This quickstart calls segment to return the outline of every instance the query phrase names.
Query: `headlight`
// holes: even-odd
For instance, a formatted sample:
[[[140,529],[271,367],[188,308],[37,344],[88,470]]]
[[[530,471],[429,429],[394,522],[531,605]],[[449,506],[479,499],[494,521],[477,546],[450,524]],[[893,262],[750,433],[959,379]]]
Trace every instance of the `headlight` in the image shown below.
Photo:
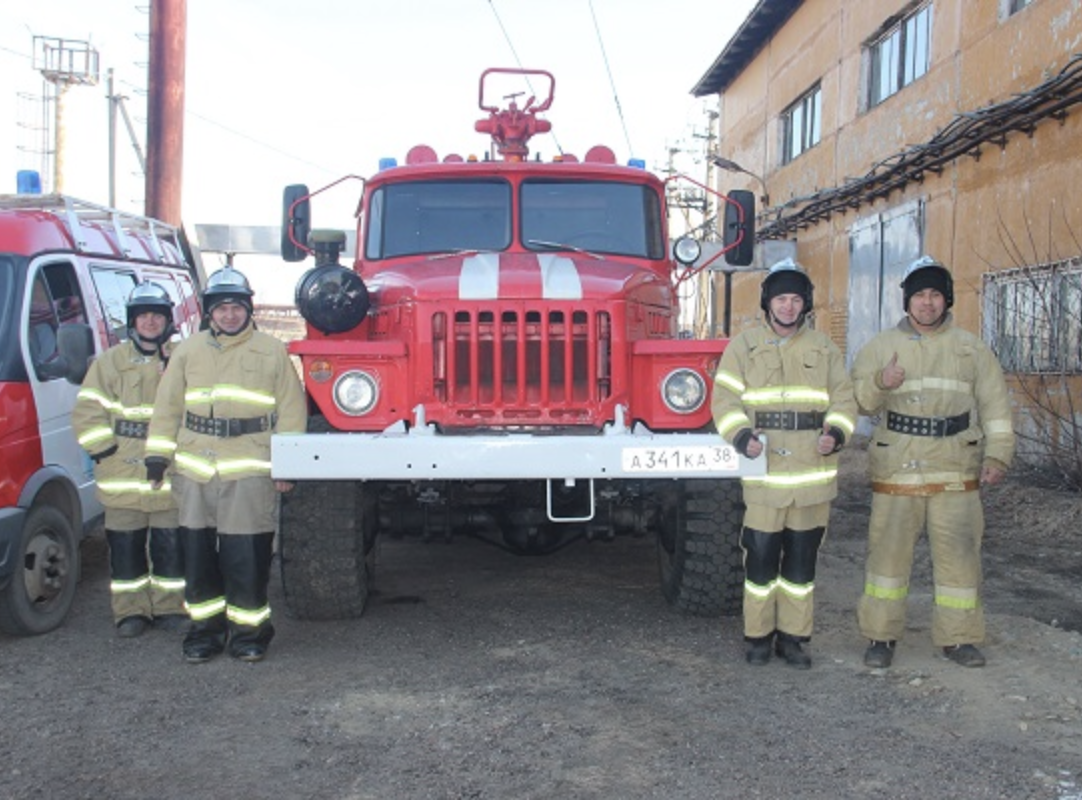
[[[377,382],[374,376],[366,372],[360,371],[350,371],[342,375],[335,383],[333,392],[336,405],[342,412],[351,416],[361,416],[371,411],[375,406],[379,397],[379,390]]]
[[[689,237],[682,237],[675,242],[673,249],[673,253],[676,260],[681,264],[685,266],[690,266],[698,259],[701,253],[701,244],[696,240]]]
[[[661,392],[664,403],[671,411],[682,414],[692,413],[701,407],[706,397],[706,384],[699,373],[690,369],[682,368],[673,371],[664,379]]]

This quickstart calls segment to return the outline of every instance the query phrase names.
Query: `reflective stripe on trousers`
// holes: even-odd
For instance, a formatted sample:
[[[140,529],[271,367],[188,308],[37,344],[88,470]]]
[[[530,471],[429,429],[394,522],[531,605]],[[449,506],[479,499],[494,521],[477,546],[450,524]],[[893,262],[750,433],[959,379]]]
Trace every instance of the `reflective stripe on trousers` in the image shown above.
[[[900,640],[905,632],[909,587],[915,546],[922,533],[927,532],[933,568],[934,601],[932,616],[932,639],[936,646],[983,642],[985,634],[983,611],[980,595],[981,575],[980,550],[984,527],[983,511],[979,491],[941,492],[927,497],[873,493],[864,591],[858,606],[858,620],[863,637],[872,640]]]

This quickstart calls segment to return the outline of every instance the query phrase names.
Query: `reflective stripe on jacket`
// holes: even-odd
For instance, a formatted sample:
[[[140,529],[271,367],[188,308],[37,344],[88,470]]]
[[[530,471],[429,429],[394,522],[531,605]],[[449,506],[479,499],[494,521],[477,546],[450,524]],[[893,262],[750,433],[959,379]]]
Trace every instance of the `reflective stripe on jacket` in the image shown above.
[[[143,461],[145,441],[141,438],[117,435],[117,426],[126,423],[146,424],[153,412],[154,401],[164,363],[157,355],[144,355],[129,341],[112,347],[93,362],[82,384],[72,414],[72,422],[80,445],[93,456],[116,446],[118,450],[94,466],[97,495],[102,504],[111,508],[143,511],[149,513],[174,509],[175,503],[169,491],[151,491]]]
[[[756,412],[819,412],[825,414],[825,424],[839,429],[849,441],[855,429],[856,407],[842,354],[827,335],[804,326],[789,338],[780,338],[767,324],[740,333],[727,345],[716,372],[712,397],[712,413],[718,431],[729,443],[742,428],[755,429]],[[802,430],[765,429],[767,468],[766,476],[743,479],[745,502],[774,508],[811,505],[828,501],[836,497],[837,453],[822,457],[817,451],[821,428]]]
[[[303,433],[306,429],[306,408],[303,390],[296,371],[282,342],[249,326],[235,336],[215,336],[209,329],[193,336],[177,347],[158,392],[145,453],[174,460],[177,472],[204,484],[216,475],[225,480],[270,475],[270,438],[273,433]],[[195,432],[184,425],[188,412],[202,417],[246,419],[268,415],[275,423],[266,430],[228,438]]]
[[[870,446],[870,465],[873,482],[897,486],[902,491],[919,493],[922,486],[939,491],[978,481],[985,459],[992,459],[1005,469],[1012,463],[1015,447],[1010,403],[1004,376],[996,356],[978,337],[953,325],[949,314],[943,324],[931,334],[920,334],[904,317],[897,327],[877,334],[856,356],[852,371],[855,395],[862,413],[884,417],[876,427]],[[950,436],[919,436],[887,429],[885,418],[889,411],[915,417],[943,418],[969,414],[969,428]],[[903,385],[894,390],[884,390],[879,383],[880,373],[895,354],[906,375]]]

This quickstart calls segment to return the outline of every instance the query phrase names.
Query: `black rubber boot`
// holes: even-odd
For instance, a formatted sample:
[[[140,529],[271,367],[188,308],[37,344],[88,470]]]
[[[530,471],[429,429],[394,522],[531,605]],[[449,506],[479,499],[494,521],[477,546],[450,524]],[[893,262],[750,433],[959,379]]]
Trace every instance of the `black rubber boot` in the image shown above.
[[[887,668],[891,666],[895,647],[895,641],[891,641],[872,640],[864,655],[864,665],[870,668]]]
[[[772,634],[765,637],[745,637],[746,645],[746,659],[748,663],[754,666],[763,666],[769,663],[774,642],[774,635]]]
[[[140,636],[145,630],[147,626],[147,619],[141,616],[130,616],[123,619],[117,624],[116,629],[118,637],[123,638],[134,638]]]
[[[977,668],[985,666],[986,660],[984,656],[977,647],[971,644],[963,644],[943,648],[943,652],[946,658],[961,666],[972,668]]]
[[[804,670],[811,668],[812,661],[809,655],[802,649],[801,640],[797,637],[779,632],[775,645],[775,653],[790,666]]]
[[[224,652],[227,632],[224,613],[208,620],[193,622],[182,643],[182,651],[186,661],[195,664],[205,662]]]

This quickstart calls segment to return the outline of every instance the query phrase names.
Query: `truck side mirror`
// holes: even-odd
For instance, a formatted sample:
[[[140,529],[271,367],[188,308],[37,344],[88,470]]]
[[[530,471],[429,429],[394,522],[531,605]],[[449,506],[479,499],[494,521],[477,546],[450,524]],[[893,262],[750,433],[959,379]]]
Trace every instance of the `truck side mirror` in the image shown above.
[[[726,197],[723,228],[723,243],[725,247],[725,260],[730,266],[747,266],[751,264],[754,253],[755,225],[755,195],[749,190],[731,190]]]
[[[288,262],[299,262],[304,260],[310,253],[305,247],[311,228],[311,217],[308,187],[304,185],[290,185],[285,188],[283,195],[283,210],[280,247],[282,258]]]
[[[60,374],[73,384],[81,384],[89,368],[91,358],[94,353],[93,332],[89,325],[81,323],[66,323],[60,325],[57,332],[57,348],[60,359]]]

